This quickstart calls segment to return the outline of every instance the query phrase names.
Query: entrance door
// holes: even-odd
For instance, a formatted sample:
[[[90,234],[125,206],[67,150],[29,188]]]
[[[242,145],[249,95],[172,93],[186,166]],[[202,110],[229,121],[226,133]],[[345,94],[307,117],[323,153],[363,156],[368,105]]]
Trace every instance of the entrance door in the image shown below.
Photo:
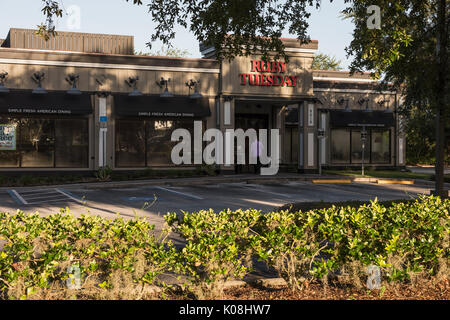
[[[264,129],[269,130],[269,115],[265,114],[235,114],[235,129],[241,129],[245,131],[249,129],[256,129],[258,140],[259,138],[259,129]],[[246,142],[245,147],[245,154],[246,160],[245,165],[235,165],[236,173],[248,173],[253,172],[253,166],[249,164],[249,160],[250,152],[249,143]],[[237,153],[237,147],[235,144],[235,156]]]

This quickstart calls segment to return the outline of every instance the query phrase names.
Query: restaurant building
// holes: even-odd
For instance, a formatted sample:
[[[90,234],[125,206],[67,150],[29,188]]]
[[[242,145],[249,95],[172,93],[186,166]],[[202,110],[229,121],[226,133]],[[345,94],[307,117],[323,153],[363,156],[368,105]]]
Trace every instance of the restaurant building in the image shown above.
[[[134,55],[133,37],[129,36],[60,32],[47,42],[28,29],[10,29],[6,39],[0,41],[0,172],[35,171],[92,171],[107,165],[116,170],[136,170],[146,168],[180,168],[171,162],[171,151],[176,142],[171,142],[171,133],[178,128],[189,129],[194,136],[194,121],[201,121],[203,130],[214,128],[224,132],[228,129],[278,129],[280,133],[280,168],[293,168],[301,172],[316,172],[319,166],[341,168],[360,167],[363,160],[368,167],[403,167],[405,163],[405,141],[399,121],[397,110],[400,98],[393,89],[378,90],[378,83],[365,74],[357,74],[350,76],[348,72],[311,70],[312,62],[318,46],[317,40],[303,45],[295,39],[283,39],[289,58],[289,62],[273,61],[265,63],[260,56],[238,57],[231,61],[218,62],[214,57],[214,48],[200,46],[203,58],[181,58]],[[235,165],[221,165],[222,172],[234,172]],[[362,136],[366,141],[363,153]]]

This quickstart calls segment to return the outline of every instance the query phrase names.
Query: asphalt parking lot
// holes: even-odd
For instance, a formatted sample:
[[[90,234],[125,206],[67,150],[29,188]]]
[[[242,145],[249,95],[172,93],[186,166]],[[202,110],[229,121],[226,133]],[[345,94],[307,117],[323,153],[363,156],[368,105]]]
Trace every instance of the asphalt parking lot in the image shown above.
[[[429,194],[430,186],[404,185],[379,185],[371,183],[331,184],[315,184],[309,181],[293,181],[289,182],[265,184],[229,183],[198,185],[168,186],[146,185],[135,187],[114,187],[106,189],[93,189],[77,186],[67,186],[63,188],[45,187],[12,188],[0,191],[0,210],[12,213],[19,209],[29,212],[38,212],[43,215],[57,212],[62,208],[68,207],[75,216],[84,213],[100,215],[107,218],[115,218],[118,214],[125,218],[131,218],[137,216],[144,216],[159,229],[163,222],[162,216],[168,212],[193,211],[212,208],[217,211],[225,209],[254,208],[267,212],[287,203],[297,202],[324,201],[329,202],[351,200],[369,200],[377,197],[380,201],[385,200],[408,199],[422,193]]]

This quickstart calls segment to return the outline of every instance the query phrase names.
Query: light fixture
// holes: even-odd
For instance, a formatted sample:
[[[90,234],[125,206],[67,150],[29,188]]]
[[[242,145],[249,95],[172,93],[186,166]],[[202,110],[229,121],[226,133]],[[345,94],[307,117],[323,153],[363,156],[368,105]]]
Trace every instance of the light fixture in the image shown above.
[[[47,91],[43,88],[42,87],[42,80],[44,79],[45,75],[45,73],[41,72],[35,72],[32,77],[32,78],[38,85],[38,87],[34,89],[33,89],[32,93],[35,94],[47,94]]]
[[[369,100],[367,97],[366,99],[362,98],[358,100],[358,103],[362,106],[365,102],[366,104],[366,108],[362,111],[368,113],[372,112],[372,111],[369,107]]]
[[[81,95],[81,91],[77,88],[77,82],[79,79],[79,75],[75,74],[70,74],[66,77],[66,81],[73,86],[67,92],[67,94],[74,95]]]
[[[389,104],[389,100],[383,100],[385,99],[381,100],[377,102],[380,106],[381,107],[386,103],[387,103],[387,107],[384,111],[384,113],[392,113],[394,112],[390,109]]]
[[[125,81],[129,86],[133,88],[133,89],[129,94],[129,96],[142,96],[142,94],[137,88],[137,82],[139,79],[139,77],[137,76],[135,77],[129,77],[127,81],[126,79]]]
[[[200,83],[200,81],[198,80],[196,81],[192,79],[191,79],[185,83],[189,88],[189,92],[192,88],[193,86],[194,90],[194,93],[189,95],[190,98],[195,99],[202,98],[203,96],[198,91],[198,86]]]
[[[156,81],[156,83],[161,89],[165,84],[165,89],[163,93],[161,93],[160,97],[166,98],[175,96],[173,94],[169,92],[168,88],[168,84],[171,80],[170,78],[166,79],[165,80],[162,76],[160,81]]]
[[[345,99],[342,97],[340,97],[337,101],[338,104],[341,105],[345,102],[346,102],[346,105],[344,110],[342,111],[345,112],[352,112],[351,108],[349,106],[349,99]]]
[[[4,83],[8,75],[8,73],[7,72],[3,72],[1,73],[0,74],[0,93],[9,93],[10,90],[6,87],[5,88]]]

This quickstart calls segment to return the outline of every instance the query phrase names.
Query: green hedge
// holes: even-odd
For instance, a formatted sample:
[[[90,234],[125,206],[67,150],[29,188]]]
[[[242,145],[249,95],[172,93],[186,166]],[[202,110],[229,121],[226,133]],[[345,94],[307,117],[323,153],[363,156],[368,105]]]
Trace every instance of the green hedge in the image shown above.
[[[170,213],[165,216],[168,232],[175,232],[185,241],[185,245],[178,247],[166,240],[167,232],[157,237],[151,224],[142,219],[126,220],[119,218],[112,220],[91,216],[75,217],[64,210],[55,215],[43,216],[36,214],[27,215],[20,211],[16,214],[0,213],[0,242],[4,244],[0,254],[0,298],[18,299],[45,298],[110,298],[114,299],[127,298],[135,299],[151,297],[145,294],[150,285],[165,285],[161,275],[182,276],[188,289],[199,298],[213,298],[222,296],[225,280],[242,278],[251,271],[252,258],[260,259],[276,270],[288,283],[292,290],[300,289],[304,282],[337,280],[361,286],[367,277],[367,267],[371,265],[380,266],[384,283],[414,281],[418,276],[433,277],[449,276],[450,200],[424,196],[414,202],[396,203],[386,207],[375,201],[359,207],[335,207],[294,212],[287,210],[263,214],[257,210],[226,210],[216,214],[212,209],[178,215]],[[81,274],[81,290],[67,290],[66,281],[71,276],[70,266],[78,266]]]

